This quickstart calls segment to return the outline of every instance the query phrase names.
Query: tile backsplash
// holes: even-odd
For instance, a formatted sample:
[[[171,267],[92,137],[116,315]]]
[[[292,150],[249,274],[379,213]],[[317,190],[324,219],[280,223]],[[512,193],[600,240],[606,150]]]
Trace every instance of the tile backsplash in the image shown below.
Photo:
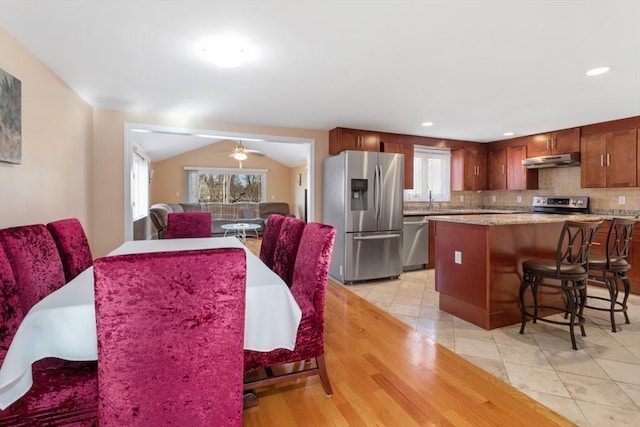
[[[553,196],[588,196],[590,200],[590,211],[594,213],[631,214],[636,215],[640,214],[640,187],[599,189],[593,188],[580,188],[580,167],[567,167],[561,168],[539,169],[539,190],[517,190],[452,192],[452,201],[437,205],[443,208],[498,208],[520,210],[530,210],[534,196],[538,195]],[[624,197],[626,204],[619,204],[619,197]],[[416,203],[405,203],[405,207],[418,204]]]

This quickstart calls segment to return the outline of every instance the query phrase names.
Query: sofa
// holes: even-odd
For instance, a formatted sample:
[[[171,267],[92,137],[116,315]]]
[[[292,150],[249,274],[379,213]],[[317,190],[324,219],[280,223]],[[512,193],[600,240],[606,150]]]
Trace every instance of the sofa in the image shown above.
[[[257,233],[261,235],[265,223],[270,214],[279,214],[287,216],[291,216],[288,203],[284,202],[245,202],[231,203],[208,202],[204,203],[190,203],[168,204],[160,203],[152,205],[149,210],[149,215],[153,224],[157,231],[159,240],[165,238],[167,219],[168,213],[203,211],[211,213],[211,236],[218,236],[224,235],[225,231],[221,226],[226,224],[239,223],[248,223],[257,224],[261,226]]]

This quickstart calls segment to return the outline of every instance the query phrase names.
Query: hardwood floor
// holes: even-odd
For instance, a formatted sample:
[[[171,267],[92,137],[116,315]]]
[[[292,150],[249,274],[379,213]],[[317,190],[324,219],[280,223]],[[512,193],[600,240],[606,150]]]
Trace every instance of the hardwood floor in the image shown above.
[[[452,425],[483,426],[510,425],[528,426],[574,425],[569,421],[406,325],[380,309],[329,280],[326,300],[325,329],[326,361],[334,393],[332,397],[325,396],[318,377],[312,377],[273,387],[258,389],[259,405],[245,410],[243,416],[243,426],[404,426]]]

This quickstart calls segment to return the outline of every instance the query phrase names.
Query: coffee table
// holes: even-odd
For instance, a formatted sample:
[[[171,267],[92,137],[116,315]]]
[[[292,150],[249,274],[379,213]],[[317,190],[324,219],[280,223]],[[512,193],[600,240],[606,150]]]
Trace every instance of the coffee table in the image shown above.
[[[247,230],[251,230],[256,233],[254,237],[259,238],[258,231],[262,226],[258,224],[244,223],[235,223],[231,224],[224,224],[220,227],[225,230],[224,236],[227,237],[227,235],[230,231],[234,231],[236,237],[244,243],[247,237],[246,232]]]

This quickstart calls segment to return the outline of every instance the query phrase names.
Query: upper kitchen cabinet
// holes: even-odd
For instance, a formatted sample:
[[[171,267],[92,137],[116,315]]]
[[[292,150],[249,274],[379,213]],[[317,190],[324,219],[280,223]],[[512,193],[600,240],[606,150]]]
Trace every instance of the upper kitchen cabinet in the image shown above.
[[[492,150],[487,152],[488,166],[488,190],[503,190],[507,189],[507,149],[500,149],[498,150]]]
[[[487,175],[487,155],[486,151],[477,151],[466,149],[457,149],[451,151],[451,191],[474,191],[486,189]]]
[[[588,188],[634,187],[638,185],[638,155],[637,128],[603,133],[597,133],[582,137],[581,162],[581,187]]]
[[[573,128],[554,132],[530,136],[527,145],[527,153],[529,157],[535,157],[547,155],[573,153],[580,152],[580,128]]]
[[[329,154],[334,155],[346,150],[373,151],[377,152],[380,151],[380,134],[375,132],[343,128],[335,128],[329,132]]]
[[[404,144],[397,142],[400,136],[388,134],[381,134],[381,142],[380,140],[381,151],[391,153],[398,153],[404,155],[404,189],[413,189],[413,168],[414,146],[410,144]]]
[[[507,148],[507,189],[512,190],[534,190],[538,189],[538,169],[529,169],[522,165],[522,160],[527,158],[527,148],[524,144],[520,146],[511,146]]]

